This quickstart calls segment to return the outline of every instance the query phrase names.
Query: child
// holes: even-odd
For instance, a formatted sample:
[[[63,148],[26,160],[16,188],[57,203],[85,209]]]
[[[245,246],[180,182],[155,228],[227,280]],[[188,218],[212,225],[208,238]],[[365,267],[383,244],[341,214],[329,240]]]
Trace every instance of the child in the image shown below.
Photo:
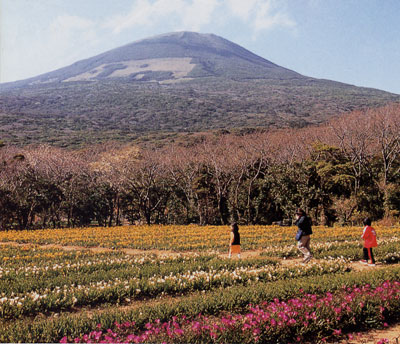
[[[237,224],[235,223],[234,222],[231,226],[230,240],[229,257],[230,259],[233,253],[237,253],[238,255],[239,260],[241,256],[240,254],[241,252],[240,245],[240,239],[239,228]]]
[[[369,218],[365,218],[363,222],[364,226],[363,233],[361,237],[364,241],[364,246],[363,251],[364,259],[360,261],[360,262],[364,264],[368,264],[370,266],[375,266],[375,261],[372,250],[373,247],[377,247],[376,233],[374,228],[372,227],[371,226],[371,221]]]

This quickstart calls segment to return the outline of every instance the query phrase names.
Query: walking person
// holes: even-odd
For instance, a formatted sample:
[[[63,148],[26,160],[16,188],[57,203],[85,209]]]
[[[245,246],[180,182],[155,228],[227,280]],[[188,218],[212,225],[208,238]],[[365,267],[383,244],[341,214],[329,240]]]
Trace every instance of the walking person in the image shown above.
[[[229,254],[229,258],[233,257],[232,256],[232,254],[237,254],[239,259],[241,258],[241,254],[240,237],[239,228],[236,222],[231,225],[230,241]]]
[[[296,220],[294,224],[298,226],[298,230],[295,238],[298,242],[298,248],[303,255],[304,256],[303,263],[309,262],[312,258],[310,247],[310,243],[312,231],[311,220],[301,208],[298,208],[296,212]]]
[[[360,262],[364,264],[368,264],[370,266],[375,266],[375,261],[372,249],[373,247],[377,247],[376,233],[375,229],[371,226],[371,221],[368,217],[363,220],[364,227],[363,232],[361,238],[364,239],[363,256],[365,257]]]

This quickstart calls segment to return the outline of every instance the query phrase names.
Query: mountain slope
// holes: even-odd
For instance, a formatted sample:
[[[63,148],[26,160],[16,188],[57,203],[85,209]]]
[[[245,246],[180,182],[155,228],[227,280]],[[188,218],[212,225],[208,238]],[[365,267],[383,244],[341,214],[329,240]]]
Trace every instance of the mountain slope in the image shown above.
[[[32,78],[2,86],[22,86],[46,83],[77,81],[88,81],[118,79],[124,79],[138,81],[146,81],[155,80],[160,81],[186,79],[202,77],[229,77],[237,80],[262,78],[271,79],[284,79],[305,78],[299,74],[274,64],[227,40],[212,34],[201,34],[190,32],[178,32],[141,40],[87,59],[75,63],[70,66]]]
[[[67,67],[26,80],[0,85],[0,140],[19,144],[45,142],[60,145],[79,145],[112,139],[123,140],[146,139],[150,137],[174,136],[178,133],[195,132],[219,129],[301,126],[321,122],[341,112],[369,106],[373,107],[400,100],[400,96],[377,90],[357,87],[333,81],[310,78],[279,66],[223,38],[213,35],[188,32],[182,32],[162,35],[138,41],[73,64]]]

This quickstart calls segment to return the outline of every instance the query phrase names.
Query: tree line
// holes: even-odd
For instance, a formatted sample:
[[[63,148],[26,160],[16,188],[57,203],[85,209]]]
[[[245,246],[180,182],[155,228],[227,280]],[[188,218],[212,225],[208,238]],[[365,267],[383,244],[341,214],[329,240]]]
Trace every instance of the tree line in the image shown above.
[[[396,104],[379,108],[352,112],[333,119],[324,125],[297,129],[282,129],[244,135],[205,135],[189,145],[173,144],[158,148],[130,146],[113,143],[93,146],[77,151],[41,145],[21,148],[8,145],[0,145],[0,229],[22,229],[88,225],[111,226],[129,223],[198,224],[227,224],[233,221],[243,224],[270,224],[277,221],[290,224],[295,207],[302,207],[310,214],[314,222],[327,225],[357,223],[367,215],[375,219],[399,217],[400,210],[400,106]]]

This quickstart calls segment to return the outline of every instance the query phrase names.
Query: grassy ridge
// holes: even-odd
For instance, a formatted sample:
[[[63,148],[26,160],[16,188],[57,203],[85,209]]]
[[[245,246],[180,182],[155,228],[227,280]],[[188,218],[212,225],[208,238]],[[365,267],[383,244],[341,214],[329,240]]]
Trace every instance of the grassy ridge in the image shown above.
[[[3,113],[0,117],[0,136],[5,142],[14,144],[47,143],[59,146],[80,146],[112,140],[128,142],[158,141],[173,139],[183,133],[225,130],[240,128],[297,127],[324,122],[331,116],[346,111],[361,108],[382,106],[390,102],[399,101],[399,96],[376,90],[351,86],[327,81],[310,79],[292,80],[238,80],[210,78],[170,85],[142,84],[120,81],[82,82],[46,84],[1,92]]]

